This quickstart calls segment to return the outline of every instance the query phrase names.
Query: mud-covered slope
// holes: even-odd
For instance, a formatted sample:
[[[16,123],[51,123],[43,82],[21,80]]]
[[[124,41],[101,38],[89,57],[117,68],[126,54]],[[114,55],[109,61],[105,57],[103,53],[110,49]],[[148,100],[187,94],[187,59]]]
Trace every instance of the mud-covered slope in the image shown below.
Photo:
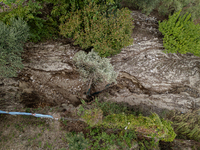
[[[153,17],[154,16],[148,17],[137,11],[133,11],[132,14],[135,23],[135,27],[133,33],[133,38],[135,39],[133,45],[127,47],[122,49],[121,53],[117,55],[112,57],[112,63],[115,67],[115,68],[119,73],[118,79],[118,83],[115,87],[115,89],[109,89],[110,96],[104,97],[104,94],[101,94],[103,99],[105,99],[120,102],[128,102],[130,105],[135,106],[144,112],[154,111],[160,114],[166,109],[169,110],[174,110],[176,109],[185,112],[199,107],[200,103],[200,58],[189,54],[181,55],[183,54],[166,54],[163,52],[164,48],[162,42],[162,35],[160,34],[158,29],[157,18]]]
[[[150,16],[148,17],[138,11],[132,11],[132,15],[135,23],[134,26],[132,38],[134,38],[134,44],[122,49],[121,53],[112,57],[111,61],[114,66],[116,71],[119,72],[118,83],[109,88],[98,95],[101,99],[119,102],[126,102],[135,108],[142,110],[148,114],[152,111],[156,112],[160,114],[165,110],[179,110],[183,112],[186,112],[199,107],[200,95],[200,79],[199,75],[200,67],[200,58],[189,54],[184,55],[176,54],[167,54],[163,53],[162,36],[158,29],[158,19],[154,16]],[[81,49],[60,40],[59,42],[54,42],[50,41],[43,43],[35,44],[31,43],[27,43],[24,48],[23,61],[25,67],[20,73],[18,78],[6,79],[1,79],[0,86],[1,109],[5,110],[17,107],[35,107],[52,106],[56,105],[60,106],[66,103],[71,103],[76,106],[80,103],[80,99],[85,98],[85,94],[87,87],[87,83],[82,82],[81,78],[72,63],[72,56]],[[92,91],[104,90],[105,86],[104,83]]]

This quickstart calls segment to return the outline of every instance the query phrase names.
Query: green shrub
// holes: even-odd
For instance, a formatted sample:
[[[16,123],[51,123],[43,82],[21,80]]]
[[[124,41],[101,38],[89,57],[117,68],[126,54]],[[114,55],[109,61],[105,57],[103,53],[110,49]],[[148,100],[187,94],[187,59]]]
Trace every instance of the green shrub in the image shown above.
[[[85,9],[81,10],[78,10],[74,12],[72,12],[65,16],[65,23],[61,24],[60,27],[60,34],[66,37],[71,37],[75,40],[74,44],[76,45],[78,44],[84,49],[91,48],[89,47],[94,47],[94,50],[100,54],[98,55],[105,57],[119,53],[123,47],[132,44],[133,40],[131,39],[132,27],[133,27],[132,23],[132,19],[130,13],[131,12],[127,9],[117,10],[116,14],[109,14],[107,18],[105,13],[101,14],[102,10],[106,10],[106,6],[101,7],[93,3],[91,3],[87,6],[83,8]]]
[[[85,138],[82,132],[77,134],[72,134],[71,132],[66,135],[67,141],[69,144],[69,150],[83,150],[87,148],[88,146],[88,140],[86,139]]]
[[[153,113],[150,116],[146,117],[141,115],[137,116],[130,114],[121,113],[119,114],[110,114],[106,116],[102,119],[102,111],[99,109],[93,108],[95,109],[89,110],[85,110],[85,112],[81,115],[81,119],[85,122],[91,127],[99,127],[115,129],[119,129],[131,131],[134,131],[141,134],[146,136],[150,136],[152,139],[156,138],[163,141],[169,142],[173,141],[176,136],[176,134],[174,131],[172,125],[171,127],[172,122],[167,120],[161,119],[160,118],[157,114]],[[98,115],[97,111],[98,112],[100,113]]]
[[[17,75],[17,71],[23,67],[21,56],[21,52],[23,52],[23,46],[29,35],[29,29],[26,23],[21,19],[16,20],[16,19],[11,18],[9,22],[10,22],[10,26],[5,24],[2,22],[0,22],[0,77],[12,77]]]
[[[181,10],[182,8],[182,14],[184,14],[187,12],[191,13],[192,15],[192,19],[196,19],[200,17],[200,8],[199,10],[200,4],[200,0],[125,0],[125,1],[129,7],[131,6],[135,8],[141,9],[142,11],[148,15],[154,10],[158,10],[159,14],[163,15],[167,15],[172,14]]]
[[[116,9],[121,6],[119,5],[121,0],[109,0],[105,1],[97,0],[82,0],[84,1],[76,0],[58,0],[60,1],[54,0],[36,0],[39,2],[51,7],[47,8],[51,11],[49,15],[47,15],[47,21],[50,22],[47,27],[51,26],[55,28],[54,29],[55,31],[53,33],[53,28],[51,28],[52,33],[57,35],[57,33],[59,30],[59,25],[65,21],[65,16],[71,14],[69,13],[74,12],[78,10],[83,10],[84,7],[88,5],[91,1],[101,6],[107,5],[107,10],[104,10],[107,14],[111,12],[112,9],[116,10]]]
[[[200,110],[195,110],[197,111],[189,112],[188,112],[184,114],[177,113],[174,111],[169,114],[170,117],[169,117],[172,122],[173,122],[172,124],[174,128],[175,131],[179,137],[184,137],[184,136],[190,139],[195,140],[199,142],[200,142],[200,118],[199,113],[200,115]]]
[[[137,137],[135,132],[133,131],[123,131],[119,133],[107,133],[103,131],[99,128],[92,128],[91,127],[90,132],[87,136],[88,138],[86,139],[91,139],[89,142],[92,147],[89,149],[94,150],[100,149],[107,150],[115,150],[117,149],[130,150],[131,147],[137,144],[136,139]]]
[[[181,15],[183,15],[187,12],[191,14],[192,19],[196,19],[200,17],[200,0],[160,0],[161,3],[160,4],[158,8],[158,12],[163,15],[173,14],[173,12],[180,12],[178,11],[182,10]]]
[[[64,16],[70,13],[70,12],[74,12],[78,10],[83,10],[85,6],[86,6],[91,2],[95,3],[95,4],[103,6],[105,5],[109,8],[108,9],[103,11],[107,11],[105,12],[109,13],[111,9],[115,9],[120,8],[120,4],[121,0],[108,0],[104,1],[100,0],[82,0],[84,1],[76,0],[58,0],[60,1],[54,0],[36,0],[42,2],[46,2],[48,4],[53,4],[53,7],[51,13],[51,17],[55,19],[57,16],[62,23],[62,16]]]
[[[140,115],[137,117],[131,114],[127,115],[123,113],[119,114],[112,114],[105,117],[102,122],[100,122],[95,126],[102,126],[108,128],[113,128],[133,130],[137,132],[139,132],[143,134],[151,137],[155,137],[161,140],[170,142],[173,141],[176,136],[176,135],[171,125],[172,122],[168,121],[169,120],[160,119],[158,115],[154,113],[151,116],[147,117]],[[89,118],[89,116],[84,116],[84,118]],[[90,125],[93,126],[93,124]]]
[[[109,83],[116,82],[117,74],[114,70],[114,67],[111,65],[110,60],[111,59],[105,58],[101,58],[97,53],[92,50],[92,51],[87,54],[83,51],[80,51],[75,54],[73,58],[74,63],[84,80],[85,81],[90,81],[94,84],[96,84],[99,82],[106,81]]]
[[[182,54],[191,53],[192,53],[197,56],[200,56],[200,26],[199,24],[195,25],[190,19],[191,15],[187,13],[183,16],[180,16],[180,12],[182,11],[180,11],[171,16],[168,17],[170,18],[166,21],[160,22],[159,20],[159,30],[164,36],[163,40],[163,44],[166,50],[164,51],[170,53],[174,53],[178,52]]]
[[[128,110],[128,109],[127,107],[120,104],[108,101],[106,102],[99,102],[99,101],[96,97],[95,102],[95,104],[97,108],[101,109],[103,112],[103,116],[107,116],[107,115],[111,114],[115,113],[113,114],[118,114],[123,112],[127,114],[134,113],[135,115],[135,112]]]
[[[105,11],[107,15],[114,9],[116,12],[116,9],[120,7],[120,1],[122,0],[109,0],[105,1],[97,0],[86,0],[82,1],[78,0],[59,0],[61,1],[53,0],[37,0],[34,2],[31,0],[28,1],[28,3],[23,0],[18,1],[16,0],[3,0],[4,3],[10,6],[10,10],[9,11],[0,13],[0,20],[7,24],[9,24],[9,20],[11,17],[15,17],[15,18],[19,17],[23,19],[27,22],[30,27],[30,41],[37,42],[43,40],[49,39],[56,38],[59,36],[59,27],[60,23],[64,21],[64,16],[68,15],[70,12],[74,12],[77,10],[82,10],[86,6],[92,1],[97,4],[102,6],[106,5],[107,6],[107,10],[102,10]],[[48,6],[45,9],[44,6]],[[50,11],[50,15],[49,13],[48,11]]]
[[[25,0],[22,0],[18,1],[13,1],[12,3],[8,3],[10,7],[10,10],[5,12],[0,13],[0,20],[7,24],[9,24],[9,21],[11,17],[17,18],[19,17],[26,21],[30,28],[30,41],[37,42],[43,39],[47,39],[53,36],[58,35],[58,26],[53,25],[52,22],[48,19],[45,20],[45,19],[41,18],[42,14],[44,18],[45,18],[41,11],[43,8],[42,3],[36,1],[36,2],[31,1],[33,0],[29,0],[27,4],[23,4]],[[15,6],[13,5],[10,4],[15,4]]]
[[[127,8],[128,7],[133,7],[137,9],[141,9],[144,14],[145,12],[148,16],[156,7],[157,9],[157,7],[161,0],[125,0]]]

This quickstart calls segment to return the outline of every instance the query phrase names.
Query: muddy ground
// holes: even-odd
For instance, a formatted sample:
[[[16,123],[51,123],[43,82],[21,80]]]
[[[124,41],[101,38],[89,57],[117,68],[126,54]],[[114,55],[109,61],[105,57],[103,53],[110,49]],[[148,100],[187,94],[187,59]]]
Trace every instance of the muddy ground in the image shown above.
[[[0,110],[11,111],[24,111],[28,108],[39,113],[52,114],[49,109],[57,107],[58,109],[56,112],[59,117],[74,117],[70,114],[73,109],[81,104],[81,98],[89,102],[89,103],[94,100],[94,96],[86,97],[86,91],[88,83],[83,82],[72,62],[72,58],[74,54],[82,49],[78,46],[73,45],[73,39],[58,39],[56,40],[52,40],[35,44],[28,42],[24,47],[23,61],[25,68],[19,73],[18,77],[10,79],[1,79],[0,84],[1,91],[0,92]],[[149,96],[163,94],[167,92],[174,94],[179,94],[182,92],[186,92],[186,94],[195,99],[200,98],[199,90],[191,86],[184,86],[182,85],[171,88],[160,92],[155,87],[153,93],[142,81],[142,77],[140,80],[140,76],[136,76],[139,80],[136,82],[131,83],[129,79],[123,76],[117,78],[118,84],[110,87],[102,92],[101,95],[94,95],[99,96],[100,100],[105,101],[104,97],[108,97],[111,95],[113,99],[121,98],[119,95],[128,89],[129,93],[141,96],[142,95]],[[157,12],[153,11],[149,16],[146,16],[137,10],[132,10],[133,12],[134,25],[132,37],[134,40],[134,44],[139,44],[143,41],[157,40],[157,46],[162,45],[162,35],[158,29],[158,22],[168,18],[165,16],[159,16]],[[71,121],[65,126],[61,124],[57,125],[63,127],[65,131],[70,131],[78,132],[82,131],[85,133],[89,132],[84,128],[88,126],[80,121]],[[103,84],[91,89],[91,93],[97,92],[105,89],[105,84]],[[5,122],[13,119],[13,116],[8,116],[4,117],[0,116]],[[134,109],[132,105],[128,102],[122,102],[121,104],[125,105],[131,109]],[[162,143],[163,147],[162,149],[166,149],[166,143]],[[122,94],[123,98],[129,97],[126,94]],[[154,44],[152,47],[147,47],[150,49],[155,48]],[[42,110],[33,110],[40,107]],[[150,98],[156,100],[156,96]],[[126,60],[121,64],[125,64]],[[162,49],[164,48],[160,47],[158,48]],[[43,111],[47,108],[47,111]]]

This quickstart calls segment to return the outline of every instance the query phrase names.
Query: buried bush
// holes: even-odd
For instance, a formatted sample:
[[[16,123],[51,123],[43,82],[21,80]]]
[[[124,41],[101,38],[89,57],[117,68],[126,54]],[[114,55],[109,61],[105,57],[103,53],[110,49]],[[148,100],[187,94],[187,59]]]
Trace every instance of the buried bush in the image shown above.
[[[200,26],[199,24],[195,25],[191,20],[191,14],[186,13],[184,16],[180,16],[180,12],[182,11],[180,11],[171,16],[168,17],[170,18],[166,21],[160,22],[159,20],[159,30],[164,36],[163,40],[163,44],[165,48],[165,52],[172,53],[176,53],[178,52],[182,54],[191,53],[192,53],[197,56],[200,56]]]
[[[89,89],[92,84],[98,84],[99,82],[106,81],[109,83],[116,82],[117,75],[118,75],[114,70],[114,68],[110,62],[110,59],[106,58],[101,58],[97,53],[92,50],[92,51],[87,54],[83,51],[80,51],[75,54],[73,58],[74,63],[80,73],[81,76],[86,82],[89,81]]]
[[[136,136],[135,132],[121,132],[120,134],[108,133],[100,130],[96,128],[92,128],[94,129],[90,129],[90,133],[87,135],[93,140],[90,140],[91,150],[95,150],[99,149],[106,150],[118,150],[116,149],[130,150],[130,149],[132,146],[136,146],[137,148]]]
[[[161,140],[170,142],[173,141],[176,136],[176,135],[171,125],[171,122],[163,119],[160,119],[158,115],[154,113],[151,116],[147,117],[145,117],[141,115],[138,116],[140,117],[135,117],[134,115],[130,114],[131,115],[119,114],[114,114],[106,116],[104,120],[103,121],[102,125],[108,127],[115,127],[125,129],[135,130],[137,132],[141,132],[146,135],[153,137],[155,136],[156,137]]]
[[[83,133],[74,134],[70,132],[69,134],[68,132],[66,136],[67,140],[67,141],[69,145],[69,150],[83,150],[87,148],[88,146],[88,140],[86,139],[85,138],[83,134]]]
[[[71,37],[75,40],[74,44],[79,45],[84,49],[91,48],[89,47],[94,47],[94,49],[100,56],[105,57],[119,53],[123,47],[132,44],[133,40],[131,39],[132,27],[133,27],[132,23],[132,19],[130,14],[131,12],[127,9],[117,10],[115,14],[109,14],[107,18],[107,13],[103,13],[103,10],[107,10],[107,6],[101,6],[94,3],[90,3],[81,10],[78,10],[74,12],[71,12],[63,18],[65,20],[60,26],[60,34],[66,37]]]
[[[133,7],[137,9],[141,9],[142,11],[143,12],[147,14],[148,16],[156,7],[157,9],[157,7],[161,0],[125,0],[126,5],[127,4],[126,6],[131,7]]]
[[[177,133],[179,137],[186,137],[190,139],[196,140],[196,141],[200,142],[200,110],[195,110],[197,111],[190,112],[183,114],[177,113],[174,111],[169,114],[169,119],[173,121],[173,124],[172,124],[176,133]]]
[[[200,16],[200,8],[199,10],[200,4],[200,0],[125,0],[126,5],[129,7],[134,7],[141,10],[148,15],[154,10],[158,10],[159,14],[163,15],[167,15],[172,14],[181,10],[181,9],[183,10],[181,14],[183,15],[184,14],[187,12],[192,14],[192,19],[198,19]]]
[[[199,10],[200,4],[200,0],[160,0],[160,3],[158,7],[158,12],[163,15],[173,14],[175,12],[180,12],[178,11],[182,10],[181,15],[183,15],[187,12],[191,14],[191,17],[194,21],[194,19],[198,19],[200,16],[200,8]]]
[[[143,117],[145,116],[140,115],[137,117],[131,114],[126,115],[126,114],[123,113],[119,114],[112,114],[105,117],[101,121],[97,120],[95,125],[94,122],[95,121],[91,122],[90,120],[92,117],[92,120],[95,120],[93,113],[91,113],[91,110],[86,110],[84,114],[81,117],[84,121],[90,125],[91,127],[96,126],[107,128],[118,129],[132,130],[142,134],[146,136],[150,136],[152,138],[157,138],[158,140],[162,140],[168,142],[169,142],[173,141],[176,136],[176,135],[171,125],[172,122],[168,121],[169,120],[160,119],[158,115],[154,113],[148,117]],[[97,117],[96,120],[98,119]]]
[[[13,18],[8,21],[10,21],[10,25],[7,25],[2,22],[0,22],[0,77],[13,77],[17,75],[17,72],[18,70],[23,68],[22,60],[21,58],[21,54],[23,51],[23,46],[29,35],[29,28],[25,22],[21,19],[15,19]]]

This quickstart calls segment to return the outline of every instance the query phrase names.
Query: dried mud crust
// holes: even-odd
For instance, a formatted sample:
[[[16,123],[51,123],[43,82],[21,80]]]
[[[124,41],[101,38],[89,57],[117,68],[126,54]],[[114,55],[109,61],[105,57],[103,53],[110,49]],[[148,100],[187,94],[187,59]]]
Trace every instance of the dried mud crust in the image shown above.
[[[24,52],[22,56],[25,67],[19,75],[18,77],[20,82],[25,82],[29,84],[29,86],[20,90],[22,94],[20,98],[20,102],[25,106],[31,107],[33,108],[49,106],[58,106],[64,103],[71,103],[77,107],[80,103],[80,99],[84,97],[84,93],[86,90],[87,85],[78,82],[79,78],[79,74],[76,72],[72,62],[70,59],[73,55],[74,52],[77,52],[82,49],[78,46],[73,46],[74,40],[68,38],[64,39],[51,40],[44,42],[39,42],[35,44],[28,42],[24,48]],[[152,16],[147,16],[140,13],[140,11],[135,10],[131,10],[134,21],[134,26],[132,37],[134,38],[134,42],[145,39],[151,39],[159,36],[158,27],[156,18],[158,19],[157,13],[152,13]],[[62,59],[61,64],[67,64],[69,69],[55,70],[45,69],[45,62],[49,61],[50,57],[54,57],[54,54],[58,59]],[[146,93],[142,85],[139,82],[135,83],[134,82],[136,91],[139,91],[139,93]],[[63,49],[62,45],[70,45],[66,47],[63,54],[56,50],[61,47],[61,51]],[[53,48],[52,51],[45,52],[45,46],[49,46],[49,49]],[[71,80],[73,83],[66,82],[66,80]],[[126,79],[125,78],[122,80],[132,80],[132,78]],[[60,85],[66,83],[70,86]],[[80,91],[73,90],[80,88],[81,87]],[[104,85],[101,89],[99,90],[104,90]],[[96,91],[93,87],[92,92]],[[34,68],[32,64],[36,64]],[[47,54],[52,53],[51,56]],[[132,91],[131,87],[128,88]],[[40,67],[43,65],[44,63],[44,67]],[[71,85],[74,83],[75,86]],[[68,56],[69,51],[71,51]]]
[[[143,41],[152,39],[157,38],[162,39],[163,37],[162,33],[158,30],[159,24],[158,26],[158,21],[161,20],[167,19],[167,16],[160,16],[157,11],[153,11],[149,16],[145,16],[147,15],[141,13],[141,11],[137,10],[131,10],[132,12],[131,14],[133,18],[134,22],[134,26],[132,36],[133,37],[135,42]]]
[[[25,47],[26,51],[23,55],[24,62],[25,68],[18,77],[24,81],[29,83],[34,90],[34,91],[39,93],[43,93],[41,96],[46,100],[57,105],[61,105],[63,103],[69,102],[76,106],[81,103],[79,99],[83,96],[80,95],[85,92],[85,88],[80,78],[79,74],[74,67],[72,62],[72,58],[75,53],[80,50],[78,46],[72,46],[71,42],[74,42],[68,38],[66,41],[64,39],[60,39],[55,41],[48,41],[44,43],[39,43],[35,45],[30,43]]]

